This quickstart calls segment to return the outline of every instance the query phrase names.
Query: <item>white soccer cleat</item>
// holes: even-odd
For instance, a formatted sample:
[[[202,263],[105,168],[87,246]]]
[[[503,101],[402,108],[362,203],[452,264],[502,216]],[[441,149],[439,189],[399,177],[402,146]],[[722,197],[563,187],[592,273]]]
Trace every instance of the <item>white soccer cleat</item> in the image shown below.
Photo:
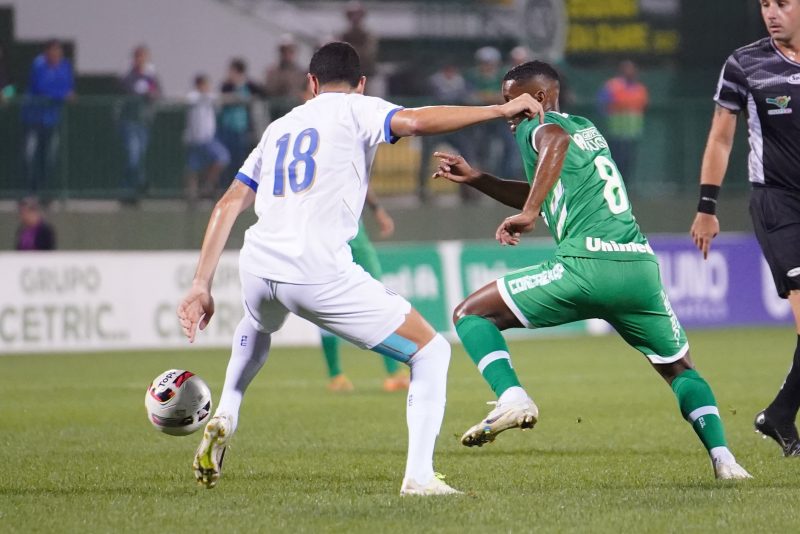
[[[228,442],[233,432],[233,425],[229,415],[214,415],[206,426],[202,440],[196,452],[193,464],[194,471],[197,482],[209,489],[215,487],[220,477],[223,460]]]
[[[730,463],[724,463],[720,461],[712,461],[716,479],[721,480],[740,480],[753,478],[745,469],[736,462]]]
[[[487,404],[496,404],[495,408],[488,414],[486,418],[466,431],[461,438],[461,443],[469,447],[482,445],[493,441],[499,433],[512,428],[528,429],[533,427],[538,421],[538,406],[529,398],[521,402],[508,402],[502,404],[498,402],[491,402]]]
[[[443,481],[444,476],[436,472],[433,478],[425,486],[418,483],[413,479],[405,478],[402,484],[400,494],[402,496],[408,496],[412,495],[417,496],[448,495],[459,495],[464,493],[451,487]]]

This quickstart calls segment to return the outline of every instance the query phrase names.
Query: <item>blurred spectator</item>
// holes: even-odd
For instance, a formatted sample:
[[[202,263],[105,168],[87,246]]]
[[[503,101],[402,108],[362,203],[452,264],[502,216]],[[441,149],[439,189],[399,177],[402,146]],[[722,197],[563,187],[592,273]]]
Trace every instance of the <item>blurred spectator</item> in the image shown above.
[[[215,137],[216,131],[216,118],[215,103],[218,97],[211,92],[211,85],[207,75],[200,74],[195,77],[194,84],[194,89],[187,97],[189,103],[184,134],[184,141],[187,147],[187,162],[188,172],[187,181],[188,195],[191,201],[195,199],[200,195],[204,197],[211,197],[216,194],[220,187],[220,175],[230,161],[230,155],[224,145]]]
[[[8,63],[6,49],[4,44],[0,42],[0,103],[6,102],[15,95],[15,88],[12,83],[8,67]]]
[[[378,46],[377,38],[362,25],[366,16],[366,10],[362,3],[358,1],[351,1],[346,5],[345,14],[350,26],[340,37],[340,39],[352,45],[359,54],[362,72],[363,75],[368,76],[375,74]]]
[[[644,114],[648,101],[648,91],[645,85],[638,80],[638,69],[632,61],[627,60],[620,63],[618,76],[612,78],[606,82],[598,97],[601,107],[607,118],[608,122],[606,127],[607,139],[611,153],[620,173],[629,184],[631,179],[630,173],[634,173],[639,141],[643,134]]]
[[[515,47],[511,50],[509,54],[510,64],[510,68],[515,67],[527,62],[531,61],[533,58],[531,51],[528,47],[521,45]]]
[[[273,117],[280,117],[297,105],[303,103],[303,94],[307,84],[306,69],[298,64],[296,58],[296,43],[291,35],[287,34],[281,38],[279,46],[279,62],[267,70],[265,88],[267,96],[273,99],[270,103],[271,110]]]
[[[421,136],[421,158],[418,176],[418,197],[424,202],[428,197],[427,185],[430,181],[432,172],[429,164],[432,153],[437,145],[446,144],[469,161],[473,155],[473,133],[469,130],[461,130],[440,136]],[[436,104],[453,105],[465,105],[469,103],[470,93],[466,81],[458,67],[453,62],[448,62],[429,78],[429,91]],[[465,186],[460,189],[470,189]]]
[[[52,250],[56,249],[56,244],[55,233],[51,225],[45,221],[41,207],[38,201],[32,197],[20,199],[18,204],[19,226],[17,230],[16,237],[15,249],[19,251]]]
[[[514,164],[520,160],[513,135],[504,121],[491,121],[474,128],[475,161],[479,161],[483,168],[492,169],[501,177],[510,179],[518,178],[519,165]],[[486,46],[477,50],[475,54],[476,66],[467,73],[467,80],[472,92],[472,101],[477,104],[489,105],[503,102],[501,90],[502,80],[506,70],[501,64],[501,52],[494,47]],[[476,200],[480,195],[470,187],[461,187],[463,200]]]
[[[135,198],[145,190],[147,182],[144,171],[144,162],[149,139],[149,131],[154,113],[153,102],[161,96],[161,89],[155,68],[151,62],[149,49],[144,44],[133,49],[131,70],[120,81],[126,97],[121,108],[121,128],[126,156],[124,174],[126,197]]]
[[[238,58],[232,60],[229,65],[227,77],[220,87],[223,98],[223,106],[219,116],[219,131],[218,136],[229,152],[231,166],[237,168],[229,170],[229,174],[234,175],[252,148],[254,128],[250,105],[253,97],[264,97],[263,89],[247,78],[247,67],[245,61]]]
[[[28,100],[23,108],[24,138],[24,153],[25,172],[30,191],[37,191],[43,186],[54,169],[59,147],[58,130],[64,102],[74,97],[74,83],[72,66],[69,60],[65,59],[61,42],[55,39],[47,42],[43,53],[35,58],[31,68],[28,92]]]

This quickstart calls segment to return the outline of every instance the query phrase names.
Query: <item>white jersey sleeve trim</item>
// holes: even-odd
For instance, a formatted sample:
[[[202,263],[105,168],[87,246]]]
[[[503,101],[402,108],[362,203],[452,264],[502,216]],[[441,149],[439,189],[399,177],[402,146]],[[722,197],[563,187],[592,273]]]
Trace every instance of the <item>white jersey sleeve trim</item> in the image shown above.
[[[531,145],[535,152],[539,152],[538,148],[536,145],[536,134],[538,130],[547,125],[552,123],[543,123],[541,124],[535,128],[531,134]]]

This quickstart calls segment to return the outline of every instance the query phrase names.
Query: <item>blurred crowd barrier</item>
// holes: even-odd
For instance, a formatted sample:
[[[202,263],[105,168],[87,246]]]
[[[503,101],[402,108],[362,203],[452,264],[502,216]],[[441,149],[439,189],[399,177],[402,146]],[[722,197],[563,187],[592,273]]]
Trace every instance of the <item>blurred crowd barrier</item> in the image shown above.
[[[118,97],[81,97],[62,107],[59,122],[55,129],[58,139],[53,149],[52,165],[36,192],[54,198],[122,198],[125,194],[124,168],[127,155],[123,132],[122,110],[126,107],[126,99]],[[679,193],[696,190],[700,163],[713,107],[709,99],[686,99],[655,102],[648,109],[645,121],[645,131],[640,143],[634,171],[624,177],[630,190],[642,195]],[[147,123],[149,141],[143,161],[146,186],[143,196],[153,198],[181,198],[185,196],[186,149],[183,143],[187,106],[183,101],[159,101],[154,107]],[[379,151],[373,171],[373,182],[378,193],[385,196],[415,194],[418,190],[420,179],[433,173],[434,165],[430,153],[421,153],[422,145],[418,139],[409,139],[392,146],[383,146]],[[25,104],[21,99],[0,105],[0,198],[15,198],[32,192],[25,164],[26,139]],[[746,143],[740,134],[737,140],[726,180],[728,190],[746,188]],[[576,104],[567,112],[592,118],[602,131],[604,123],[594,104]],[[271,101],[259,115],[261,128],[268,124],[271,109],[286,109],[285,103]],[[439,180],[429,186],[433,193],[454,192],[456,187]],[[419,105],[430,103],[418,100],[413,102],[397,102],[402,105]],[[235,162],[225,175],[228,181],[239,163]],[[256,142],[261,132],[253,132],[251,143]],[[447,149],[446,144],[434,147]]]

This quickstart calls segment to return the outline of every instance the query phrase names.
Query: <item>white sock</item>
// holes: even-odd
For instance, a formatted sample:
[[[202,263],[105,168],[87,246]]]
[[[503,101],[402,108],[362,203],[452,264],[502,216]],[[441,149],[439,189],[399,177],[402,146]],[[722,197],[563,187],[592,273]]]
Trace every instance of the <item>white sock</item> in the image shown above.
[[[502,404],[512,402],[522,402],[526,401],[530,397],[527,393],[522,387],[518,386],[512,386],[507,389],[502,393],[498,399],[498,403]]]
[[[445,409],[447,373],[450,359],[451,348],[449,343],[438,333],[434,338],[414,355],[409,362],[411,373],[409,391],[407,399],[407,423],[409,435],[408,454],[405,477],[413,479],[418,483],[424,485],[431,481],[434,475],[433,464],[433,455],[435,442],[440,430]]]
[[[721,446],[712,448],[709,451],[712,461],[729,465],[736,463],[735,457],[727,447]]]
[[[237,327],[233,337],[231,356],[227,368],[225,381],[219,403],[216,410],[215,415],[226,414],[231,417],[234,432],[237,425],[239,412],[245,390],[267,360],[272,335],[260,332],[254,327],[248,317],[244,317]]]

